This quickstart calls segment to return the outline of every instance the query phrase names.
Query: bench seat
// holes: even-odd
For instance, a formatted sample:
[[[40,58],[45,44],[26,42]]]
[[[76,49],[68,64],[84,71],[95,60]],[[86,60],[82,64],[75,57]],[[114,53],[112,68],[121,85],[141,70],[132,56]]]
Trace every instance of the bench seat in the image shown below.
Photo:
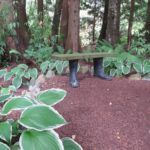
[[[113,53],[107,52],[91,52],[89,53],[78,53],[66,54],[62,54],[58,53],[60,54],[56,53],[52,54],[52,58],[57,60],[66,61],[73,60],[88,59],[98,58],[109,57],[113,57],[117,56]]]

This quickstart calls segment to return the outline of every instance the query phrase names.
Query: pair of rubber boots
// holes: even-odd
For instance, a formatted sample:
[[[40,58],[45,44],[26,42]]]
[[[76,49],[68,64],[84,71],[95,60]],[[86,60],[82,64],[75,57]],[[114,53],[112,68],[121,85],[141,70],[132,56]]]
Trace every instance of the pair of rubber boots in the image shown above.
[[[103,58],[95,58],[94,60],[93,58],[94,72],[94,76],[105,80],[110,80],[113,78],[109,76],[104,73],[104,69],[102,65],[103,63]],[[70,78],[69,76],[69,78],[71,87],[75,88],[79,87],[79,81],[77,79],[77,74],[78,64],[78,60],[73,60],[69,61]]]

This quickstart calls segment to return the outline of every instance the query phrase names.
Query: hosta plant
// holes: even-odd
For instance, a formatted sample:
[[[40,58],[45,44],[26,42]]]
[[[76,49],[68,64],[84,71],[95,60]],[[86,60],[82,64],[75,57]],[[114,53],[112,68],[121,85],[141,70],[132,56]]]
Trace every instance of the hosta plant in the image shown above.
[[[19,96],[20,97],[16,97],[9,95],[1,95],[0,98],[0,102],[4,104],[1,110],[1,116],[6,116],[11,113],[15,110],[20,110],[21,114],[19,118],[16,120],[4,120],[6,121],[1,120],[0,125],[0,150],[83,150],[81,146],[76,142],[72,139],[67,137],[62,139],[61,140],[59,136],[56,132],[55,129],[67,124],[67,122],[60,113],[51,106],[53,106],[63,100],[66,95],[66,91],[65,91],[61,89],[52,89],[44,91],[43,91],[39,93],[35,99]]]
[[[36,79],[38,75],[38,72],[36,68],[30,68],[25,64],[19,64],[19,65],[13,68],[9,71],[6,70],[8,69],[4,69],[0,70],[0,78],[2,78],[3,76],[5,82],[6,81],[10,81],[8,80],[12,79],[12,83],[11,90],[13,86],[15,88],[13,89],[18,89],[23,83],[24,79],[29,80],[32,78]]]
[[[108,67],[110,68],[110,72],[111,76],[118,76],[127,75],[131,73],[133,71],[138,73],[142,75],[140,76],[143,76],[150,73],[150,61],[146,59],[144,60],[136,56],[126,52],[121,52],[123,53],[118,54],[118,56],[114,58],[108,58],[104,59],[104,66],[105,68]]]
[[[43,74],[44,74],[49,70],[57,70],[55,71],[59,74],[62,74],[63,70],[68,66],[68,61],[58,61],[60,60],[55,61],[51,60],[52,61],[47,61],[43,62],[40,66],[40,68]]]

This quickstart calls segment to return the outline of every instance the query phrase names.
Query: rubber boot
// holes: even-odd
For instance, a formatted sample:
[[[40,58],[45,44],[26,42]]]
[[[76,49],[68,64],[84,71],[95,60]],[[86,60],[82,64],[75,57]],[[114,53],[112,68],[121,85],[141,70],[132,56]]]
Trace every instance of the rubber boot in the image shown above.
[[[95,58],[94,60],[93,58],[94,70],[94,76],[95,76],[102,79],[107,80],[112,80],[112,76],[111,78],[110,76],[105,74],[104,69],[102,63],[103,65],[103,58]]]
[[[69,80],[71,87],[75,88],[79,87],[79,81],[77,79],[77,72],[78,64],[78,60],[71,60],[69,61],[69,65],[70,75]]]

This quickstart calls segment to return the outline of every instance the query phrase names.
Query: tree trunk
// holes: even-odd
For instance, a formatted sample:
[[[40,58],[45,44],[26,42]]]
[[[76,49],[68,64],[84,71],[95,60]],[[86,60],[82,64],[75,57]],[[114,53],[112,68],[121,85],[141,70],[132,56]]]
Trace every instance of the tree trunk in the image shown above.
[[[55,9],[53,20],[52,27],[52,36],[57,35],[58,35],[59,29],[60,19],[62,7],[63,0],[56,0]]]
[[[146,42],[150,43],[150,0],[148,0],[148,4],[147,13],[147,18],[145,26],[145,30],[146,30],[145,36]]]
[[[103,19],[102,27],[100,33],[99,39],[97,40],[101,40],[100,41],[104,39],[106,39],[106,33],[107,27],[108,13],[109,4],[109,0],[105,0],[105,6],[104,10]]]
[[[65,50],[71,49],[74,52],[78,52],[80,49],[80,45],[79,32],[80,20],[79,16],[80,6],[80,0],[64,0],[63,3],[62,15],[61,22],[61,34],[65,35],[64,36],[63,43],[63,47],[64,45]]]
[[[94,0],[94,10],[93,23],[93,34],[92,32],[93,36],[93,40],[92,38],[93,44],[95,41],[95,33],[96,19],[96,7],[97,3],[96,0]]]
[[[28,22],[26,12],[26,0],[18,0],[16,4],[17,14],[17,19],[19,23],[19,25],[17,29],[17,33],[19,42],[19,48],[23,53],[26,48],[27,48],[30,38],[30,33],[29,28],[27,22]]]
[[[130,49],[132,40],[132,29],[134,14],[134,12],[135,0],[131,0],[130,14],[129,22],[128,29],[128,42],[127,40],[128,44],[128,51]]]
[[[39,22],[43,22],[43,0],[38,0],[38,14]]]
[[[14,38],[7,30],[5,27],[6,25],[14,22],[15,20],[14,15],[13,0],[0,0],[0,11],[5,11],[7,15],[8,16],[1,16],[0,19],[0,34],[1,32],[0,40],[5,40],[6,42],[6,47],[5,51],[6,49],[5,53],[8,57],[9,53],[9,50],[13,49],[17,49],[16,46],[16,44]],[[4,32],[8,32],[8,33],[6,33]],[[3,33],[5,34],[4,36]],[[6,36],[7,34],[7,38]]]
[[[109,0],[109,6],[108,15],[108,19],[107,19],[108,21],[107,26],[106,37],[107,41],[108,41],[114,46],[119,40],[119,35],[120,19],[120,5],[121,1],[119,0]]]

